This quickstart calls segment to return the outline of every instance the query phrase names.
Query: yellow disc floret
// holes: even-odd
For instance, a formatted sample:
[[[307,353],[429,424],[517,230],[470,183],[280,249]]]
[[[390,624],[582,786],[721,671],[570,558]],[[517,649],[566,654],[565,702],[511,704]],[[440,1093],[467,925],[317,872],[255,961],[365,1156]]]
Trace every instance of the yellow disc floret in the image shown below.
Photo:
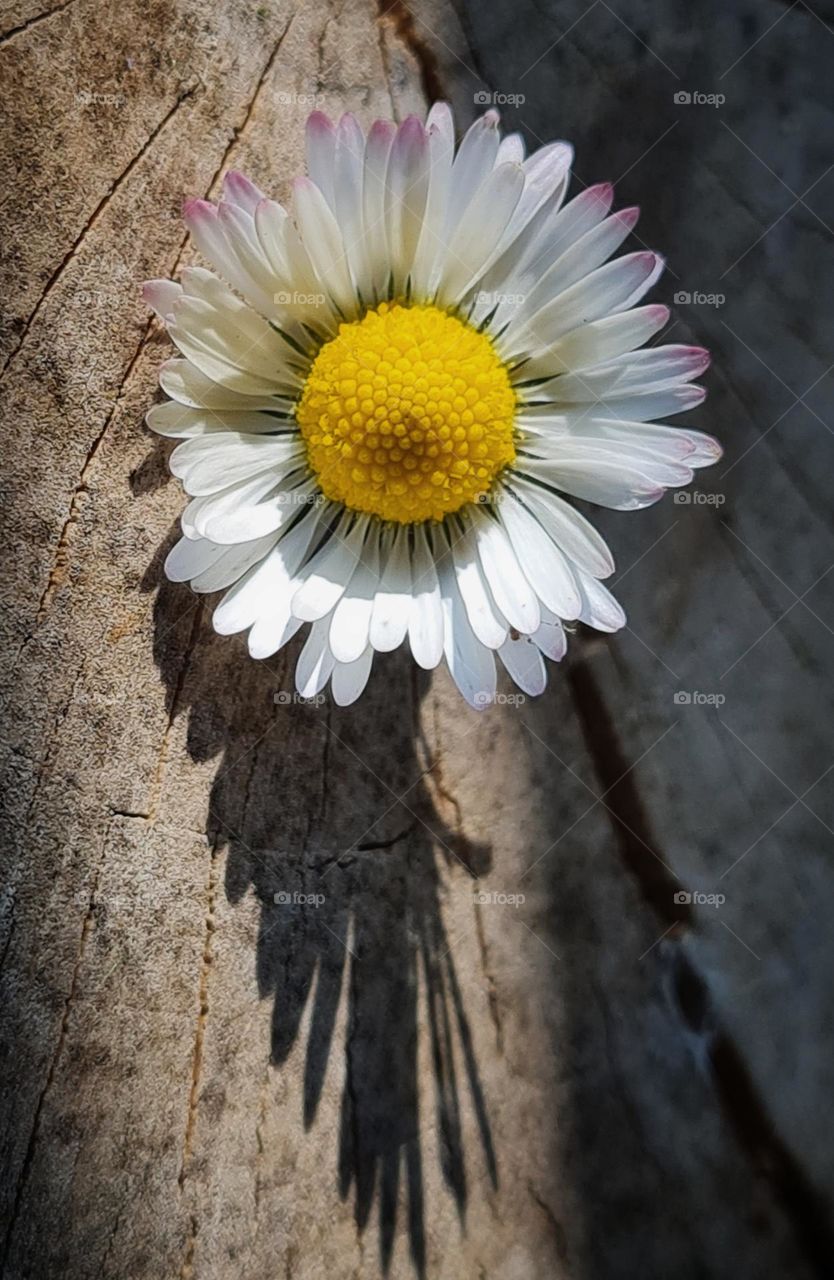
[[[501,469],[514,460],[514,394],[507,369],[500,360],[489,338],[454,316],[432,305],[408,305],[385,302],[356,322],[341,324],[337,336],[322,347],[312,366],[296,411],[311,466],[325,495],[353,509],[401,523],[438,520],[486,494]]]

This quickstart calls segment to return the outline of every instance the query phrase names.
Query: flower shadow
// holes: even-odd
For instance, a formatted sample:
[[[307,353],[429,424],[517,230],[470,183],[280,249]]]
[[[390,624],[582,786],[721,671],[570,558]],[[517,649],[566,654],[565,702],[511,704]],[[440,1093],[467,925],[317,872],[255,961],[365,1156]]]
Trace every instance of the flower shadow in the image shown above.
[[[207,805],[206,830],[216,854],[225,850],[225,894],[232,905],[254,893],[260,910],[255,965],[259,996],[272,1002],[270,1061],[280,1069],[307,1027],[301,1105],[305,1130],[313,1127],[328,1081],[341,1080],[339,1143],[333,1167],[340,1197],[352,1196],[358,1229],[364,1230],[377,1203],[382,1272],[389,1268],[400,1212],[406,1213],[409,1248],[416,1272],[425,1275],[424,1178],[423,1134],[433,1129],[441,1176],[463,1222],[468,1200],[462,1117],[463,1094],[468,1093],[489,1178],[498,1186],[496,1157],[468,1019],[442,909],[445,875],[484,875],[491,864],[491,851],[450,830],[435,807],[416,714],[429,682],[404,653],[386,655],[357,706],[341,711],[327,697],[301,704],[291,692],[296,649],[266,664],[250,660],[240,639],[216,637],[202,603],[167,582],[159,588],[155,609],[156,659],[165,684],[171,720],[188,708],[188,752],[196,762],[221,757]],[[427,1097],[419,1062],[431,1061],[432,1102]],[[338,1044],[344,1064],[328,1076],[328,1064]],[[147,588],[159,581],[159,562],[145,575]]]

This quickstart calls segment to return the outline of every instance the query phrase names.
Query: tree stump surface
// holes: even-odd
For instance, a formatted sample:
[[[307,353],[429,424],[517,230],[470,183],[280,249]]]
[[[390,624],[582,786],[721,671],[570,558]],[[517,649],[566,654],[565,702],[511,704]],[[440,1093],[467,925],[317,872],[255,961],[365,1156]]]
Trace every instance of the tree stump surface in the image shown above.
[[[803,3],[658,12],[642,0],[593,4],[392,4],[161,0],[109,9],[86,0],[2,4],[4,249],[1,357],[8,541],[3,570],[5,836],[0,924],[2,1051],[2,1277],[122,1280],[427,1277],[449,1280],[807,1278],[828,1275],[834,1250],[832,1104],[832,591],[830,363],[824,321],[830,293],[830,13]],[[141,426],[170,343],[138,297],[143,279],[174,274],[191,258],[179,212],[184,195],[216,195],[223,172],[239,168],[281,200],[302,166],[303,121],[311,108],[401,118],[442,93],[465,124],[498,93],[531,145],[562,135],[577,145],[576,186],[618,177],[617,204],[645,203],[639,240],[670,254],[661,299],[684,293],[669,338],[712,347],[711,396],[692,420],[721,437],[728,453],[687,502],[595,516],[614,547],[629,628],[612,639],[579,634],[542,699],[470,713],[442,671],[429,680],[400,653],[378,661],[366,696],[351,710],[292,701],[292,653],[255,664],[240,639],[213,635],[208,602],[161,580],[184,499],[167,472],[168,449]],[[674,100],[678,94],[723,94],[724,104]]]

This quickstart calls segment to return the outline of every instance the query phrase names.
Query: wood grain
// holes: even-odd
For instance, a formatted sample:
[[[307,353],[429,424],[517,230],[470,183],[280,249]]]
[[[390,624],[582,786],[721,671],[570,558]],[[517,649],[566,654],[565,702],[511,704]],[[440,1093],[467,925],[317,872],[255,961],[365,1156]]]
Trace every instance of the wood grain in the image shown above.
[[[161,0],[111,11],[86,0],[53,7],[8,5],[2,13],[4,253],[1,396],[6,427],[5,704],[0,1133],[2,1276],[210,1280],[378,1276],[505,1280],[824,1276],[832,1258],[831,970],[831,564],[826,272],[830,272],[824,14],[772,4],[660,16],[648,6],[503,6],[368,4]],[[688,506],[668,502],[638,516],[596,515],[615,547],[630,629],[611,641],[580,634],[544,699],[470,714],[440,672],[430,682],[399,653],[378,664],[365,699],[350,712],[288,700],[294,654],[256,665],[238,640],[213,636],[207,604],[160,579],[182,501],[161,445],[141,427],[169,344],[138,298],[142,279],[176,272],[191,257],[178,214],[183,195],[216,193],[224,171],[239,167],[280,199],[302,164],[302,124],[311,107],[401,118],[443,91],[467,123],[485,92],[526,96],[507,116],[531,141],[566,135],[577,145],[578,185],[621,175],[618,203],[646,202],[640,238],[671,255],[667,292],[724,293],[724,306],[682,304],[673,337],[712,345],[716,362],[700,424],[723,437],[728,455]],[[726,93],[723,108],[674,103],[679,90]],[[725,696],[724,704],[674,701],[679,691]],[[721,891],[720,909],[690,898]]]

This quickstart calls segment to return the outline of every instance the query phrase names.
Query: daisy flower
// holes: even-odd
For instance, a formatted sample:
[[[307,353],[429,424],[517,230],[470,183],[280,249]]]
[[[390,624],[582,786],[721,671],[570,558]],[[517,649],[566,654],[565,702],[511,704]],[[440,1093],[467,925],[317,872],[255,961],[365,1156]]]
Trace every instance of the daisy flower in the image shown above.
[[[669,319],[666,306],[638,304],[660,275],[663,261],[653,252],[632,252],[608,262],[636,225],[636,208],[611,214],[613,187],[594,185],[566,203],[572,150],[560,141],[527,156],[519,134],[500,138],[498,113],[490,110],[472,125],[457,148],[449,106],[438,104],[422,120],[376,121],[366,134],[353,114],[335,123],[316,111],[307,125],[307,176],[295,180],[290,209],[269,198],[238,172],[226,175],[219,204],[189,199],[183,215],[199,252],[213,267],[183,269],[180,282],[151,281],[144,290],[181,354],[162,366],[159,383],[170,398],[147,415],[152,430],[181,440],[169,463],[191,499],[182,515],[182,537],[166,559],[167,576],[200,592],[225,591],[212,617],[219,633],[247,632],[250,655],[267,659],[309,623],[295,671],[298,694],[313,698],[329,683],[336,704],[351,704],[366,686],[374,655],[407,643],[417,664],[431,670],[443,660],[467,703],[482,708],[496,698],[496,657],[523,692],[535,696],[546,687],[545,657],[558,662],[566,652],[566,627],[578,621],[610,633],[624,625],[624,613],[602,582],[615,569],[609,548],[571,499],[627,511],[647,506],[721,455],[710,436],[658,422],[701,403],[705,391],[691,383],[709,364],[705,350],[683,345],[645,346]]]

